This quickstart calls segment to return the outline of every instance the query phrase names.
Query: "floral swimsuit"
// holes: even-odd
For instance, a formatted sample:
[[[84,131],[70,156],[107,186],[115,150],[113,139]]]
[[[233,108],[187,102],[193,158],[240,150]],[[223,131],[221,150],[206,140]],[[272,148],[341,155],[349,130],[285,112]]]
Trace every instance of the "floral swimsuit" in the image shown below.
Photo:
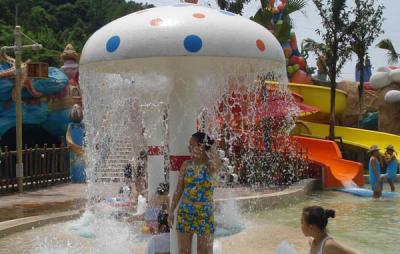
[[[184,190],[181,203],[180,204],[177,213],[177,230],[182,233],[194,233],[201,236],[212,234],[214,233],[213,198],[213,194],[214,188],[212,176],[209,173],[208,164],[195,165],[193,162],[186,170],[184,177]]]

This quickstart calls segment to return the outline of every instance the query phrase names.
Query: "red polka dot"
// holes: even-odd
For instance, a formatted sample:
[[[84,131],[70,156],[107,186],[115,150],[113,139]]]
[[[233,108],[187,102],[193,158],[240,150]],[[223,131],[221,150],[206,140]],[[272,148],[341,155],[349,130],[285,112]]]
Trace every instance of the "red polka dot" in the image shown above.
[[[153,26],[158,26],[164,21],[162,19],[158,18],[154,19],[153,18],[150,22],[150,25]]]
[[[195,13],[194,12],[193,17],[200,19],[202,19],[206,17],[204,14],[200,13]]]
[[[265,51],[266,48],[264,42],[262,40],[258,39],[256,42],[256,45],[258,49],[262,52]]]

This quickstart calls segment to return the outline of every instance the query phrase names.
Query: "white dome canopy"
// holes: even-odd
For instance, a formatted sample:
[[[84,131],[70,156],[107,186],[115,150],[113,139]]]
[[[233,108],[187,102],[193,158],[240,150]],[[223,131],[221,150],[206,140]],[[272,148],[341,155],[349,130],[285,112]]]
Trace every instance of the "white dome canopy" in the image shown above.
[[[266,60],[284,65],[285,59],[281,45],[269,31],[260,25],[246,18],[229,12],[191,4],[181,3],[171,6],[151,8],[133,13],[120,18],[106,25],[93,34],[87,42],[84,47],[80,61],[81,64],[139,58],[160,57],[195,56],[232,57]]]

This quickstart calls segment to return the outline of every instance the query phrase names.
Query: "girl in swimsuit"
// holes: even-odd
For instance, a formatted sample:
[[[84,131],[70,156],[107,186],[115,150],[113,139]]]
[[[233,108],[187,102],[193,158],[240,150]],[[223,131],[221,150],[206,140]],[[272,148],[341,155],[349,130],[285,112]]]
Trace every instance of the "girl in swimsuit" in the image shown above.
[[[370,184],[373,191],[373,198],[380,198],[380,197],[382,193],[382,183],[380,173],[381,175],[381,162],[379,156],[379,147],[376,145],[374,145],[370,147],[369,152],[371,155],[368,166],[369,170],[369,174]]]
[[[319,206],[310,206],[304,208],[301,219],[301,228],[304,235],[313,239],[310,243],[310,247],[309,254],[354,254],[356,253],[342,246],[334,240],[328,235],[326,231],[326,227],[328,222],[328,218],[335,218],[335,210],[325,209]]]
[[[221,168],[222,164],[213,145],[214,141],[209,138],[205,133],[197,132],[190,139],[188,147],[192,157],[192,159],[184,162],[181,167],[176,190],[173,197],[169,213],[169,223],[172,227],[174,220],[174,211],[178,205],[180,199],[181,201],[178,208],[176,230],[177,230],[179,254],[191,254],[192,237],[196,233],[198,237],[197,248],[197,254],[207,254],[212,253],[213,247],[213,235],[215,230],[214,223],[214,208],[213,203],[214,177],[217,170]],[[207,155],[206,151],[210,151],[210,156]]]
[[[382,177],[383,179],[387,179],[391,188],[392,193],[393,192],[395,191],[395,187],[394,183],[397,177],[398,163],[395,153],[394,147],[391,145],[386,146],[386,151],[384,155],[384,159],[386,166],[386,172]]]

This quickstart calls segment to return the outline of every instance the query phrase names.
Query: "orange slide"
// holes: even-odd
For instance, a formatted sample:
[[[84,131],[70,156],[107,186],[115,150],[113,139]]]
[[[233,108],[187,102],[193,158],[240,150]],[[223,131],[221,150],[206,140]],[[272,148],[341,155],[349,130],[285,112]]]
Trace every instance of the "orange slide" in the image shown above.
[[[353,181],[360,187],[364,186],[363,172],[363,168],[362,164],[355,162],[343,159],[339,148],[334,141],[311,138],[306,137],[294,136],[293,140],[297,142],[302,147],[303,151],[308,150],[308,158],[311,162],[323,167],[322,179],[324,188],[338,188],[343,187],[342,181]]]

